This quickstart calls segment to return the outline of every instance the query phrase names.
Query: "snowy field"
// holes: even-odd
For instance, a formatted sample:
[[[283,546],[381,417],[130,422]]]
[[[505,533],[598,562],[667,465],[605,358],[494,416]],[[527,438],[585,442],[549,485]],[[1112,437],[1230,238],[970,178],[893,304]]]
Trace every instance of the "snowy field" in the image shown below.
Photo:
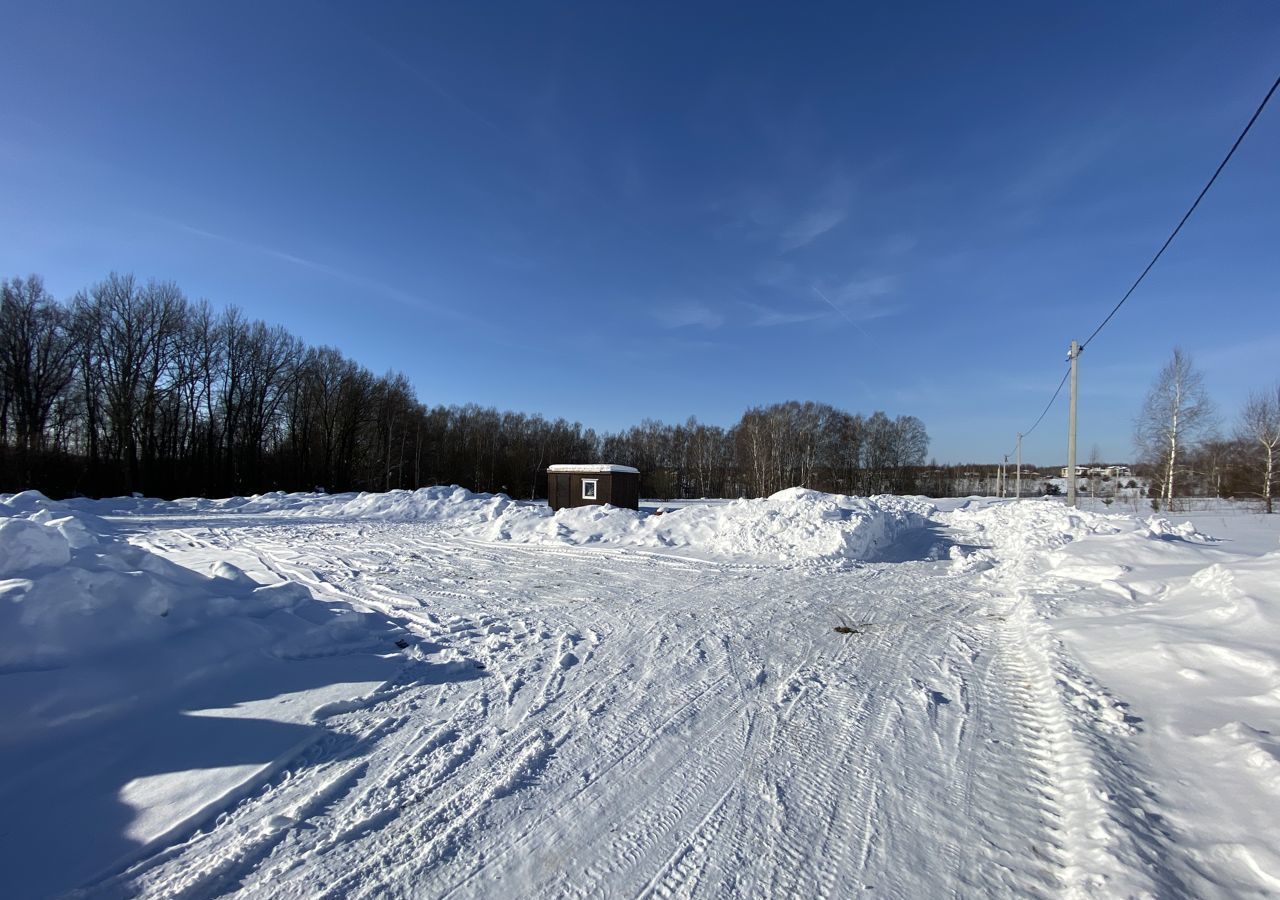
[[[1170,520],[1067,510],[1057,501],[858,499],[791,490],[766,500],[668,506],[662,514],[593,508],[552,513],[544,506],[440,488],[382,495],[272,495],[216,501],[124,499],[57,503],[32,493],[0,497],[0,861],[5,897],[437,897],[1264,896],[1280,885],[1280,520],[1224,507]]]

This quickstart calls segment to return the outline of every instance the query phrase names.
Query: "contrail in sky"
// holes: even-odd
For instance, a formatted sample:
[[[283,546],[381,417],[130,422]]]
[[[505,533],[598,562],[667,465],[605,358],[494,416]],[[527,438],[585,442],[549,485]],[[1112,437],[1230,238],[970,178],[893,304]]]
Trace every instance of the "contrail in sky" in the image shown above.
[[[865,337],[869,338],[867,332],[852,318],[835,304],[815,285],[811,285],[813,291],[834,310],[848,322],[852,325]]]

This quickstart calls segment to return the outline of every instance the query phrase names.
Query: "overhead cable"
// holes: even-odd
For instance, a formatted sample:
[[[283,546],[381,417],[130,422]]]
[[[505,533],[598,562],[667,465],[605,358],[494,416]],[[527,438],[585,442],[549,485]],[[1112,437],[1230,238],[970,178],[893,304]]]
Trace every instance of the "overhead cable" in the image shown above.
[[[1129,298],[1157,262],[1195,210],[1232,157],[1258,118],[1272,96],[1280,85],[1280,76],[1275,81],[1222,161],[1167,239],[1133,284],[1106,317],[1082,344],[1080,348],[1082,352],[1112,318]]]

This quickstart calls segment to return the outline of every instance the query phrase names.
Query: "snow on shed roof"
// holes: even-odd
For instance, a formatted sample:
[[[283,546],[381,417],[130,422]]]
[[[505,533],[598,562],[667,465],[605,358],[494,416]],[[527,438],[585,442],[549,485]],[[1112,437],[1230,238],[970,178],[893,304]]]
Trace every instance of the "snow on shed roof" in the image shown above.
[[[548,467],[548,472],[555,473],[595,474],[614,473],[624,473],[639,474],[639,470],[629,466],[610,464],[556,464]]]

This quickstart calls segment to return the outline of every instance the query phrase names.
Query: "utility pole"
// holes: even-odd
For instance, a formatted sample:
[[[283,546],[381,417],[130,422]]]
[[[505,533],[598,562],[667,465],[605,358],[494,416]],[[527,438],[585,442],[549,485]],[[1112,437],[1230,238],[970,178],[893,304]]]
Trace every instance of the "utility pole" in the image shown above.
[[[1007,496],[1007,476],[1008,454],[1004,454],[1001,470],[1001,496],[1003,497]]]
[[[1070,375],[1069,422],[1068,433],[1068,481],[1067,506],[1077,507],[1076,464],[1078,362],[1081,347],[1074,339],[1070,345],[1068,358],[1071,364]]]
[[[1016,476],[1015,480],[1016,490],[1016,499],[1021,499],[1021,479],[1022,475],[1021,470],[1021,454],[1022,434],[1018,432],[1017,439],[1016,462]]]

